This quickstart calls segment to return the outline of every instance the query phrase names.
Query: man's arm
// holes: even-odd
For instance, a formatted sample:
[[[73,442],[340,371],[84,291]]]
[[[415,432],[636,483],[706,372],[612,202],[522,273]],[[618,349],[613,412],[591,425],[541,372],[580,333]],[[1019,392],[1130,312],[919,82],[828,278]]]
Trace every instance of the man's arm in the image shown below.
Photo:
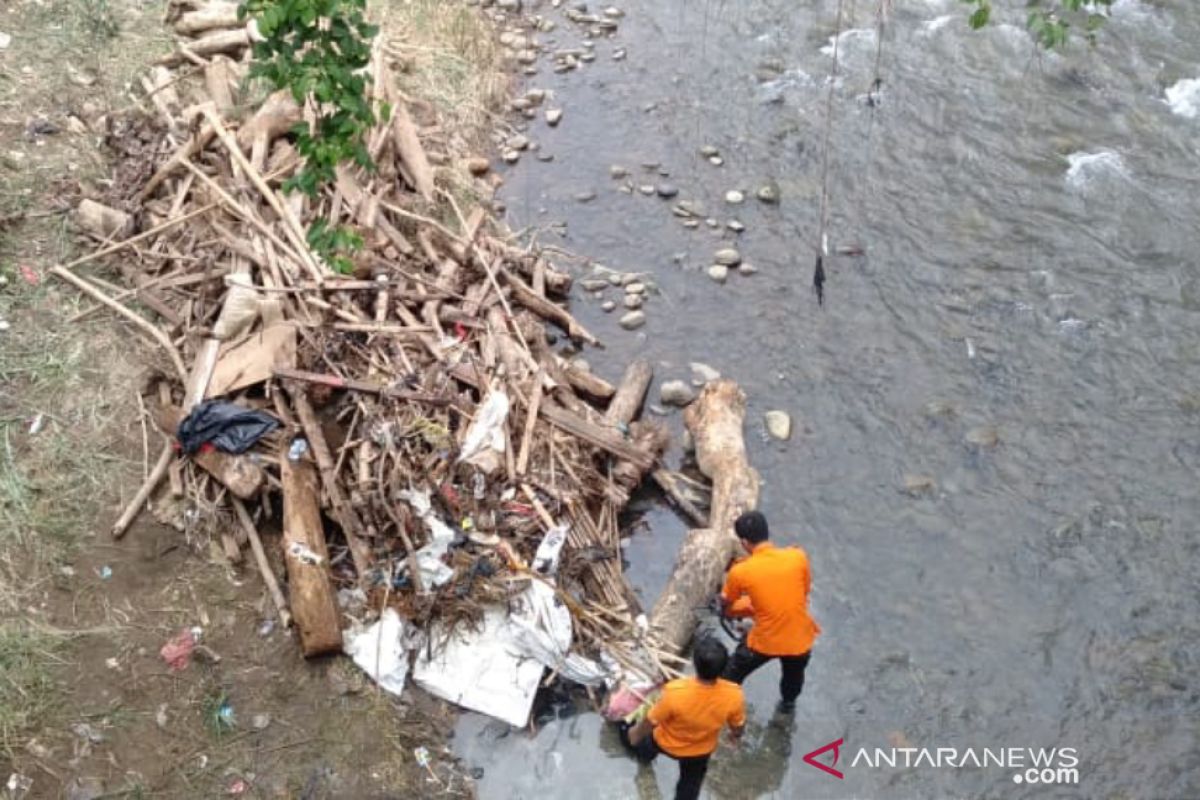
[[[740,744],[746,725],[746,721],[744,703],[744,699],[739,702],[737,707],[731,715],[728,721],[731,738],[735,745]]]
[[[731,567],[726,576],[720,597],[722,616],[727,616],[731,605],[738,600],[743,593],[743,589],[738,575],[738,571],[735,566]]]
[[[647,736],[651,734],[655,725],[648,717],[645,717],[629,730],[628,737],[631,745],[636,746],[640,744]]]

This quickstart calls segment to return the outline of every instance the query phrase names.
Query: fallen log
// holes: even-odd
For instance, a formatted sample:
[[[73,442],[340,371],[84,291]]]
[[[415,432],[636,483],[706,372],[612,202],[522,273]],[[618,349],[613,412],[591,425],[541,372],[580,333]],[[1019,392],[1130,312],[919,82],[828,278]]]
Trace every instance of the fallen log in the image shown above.
[[[238,27],[245,24],[238,19],[236,3],[228,2],[211,2],[195,10],[184,13],[175,22],[173,26],[177,33],[192,36],[215,29]]]
[[[202,57],[211,56],[220,53],[225,54],[234,53],[248,47],[251,41],[247,28],[229,30],[217,30],[197,39],[190,41],[184,49],[192,55]],[[158,59],[155,63],[166,66],[175,66],[189,59],[186,53],[181,49]]]
[[[732,524],[740,514],[755,507],[758,499],[759,475],[748,464],[743,436],[745,396],[736,383],[723,378],[705,386],[697,400],[684,411],[684,420],[695,441],[696,457],[701,471],[712,480],[713,492],[708,527],[690,530],[680,550],[669,581],[650,615],[650,632],[663,647],[673,653],[682,653],[690,642],[697,623],[695,609],[704,607],[721,585],[724,572],[737,547]]]
[[[342,642],[338,609],[328,570],[329,560],[318,501],[318,487],[316,473],[311,463],[302,460],[292,461],[288,456],[287,444],[280,447],[280,477],[283,490],[283,546],[288,576],[290,607],[299,635],[302,652],[308,657],[341,650]]]

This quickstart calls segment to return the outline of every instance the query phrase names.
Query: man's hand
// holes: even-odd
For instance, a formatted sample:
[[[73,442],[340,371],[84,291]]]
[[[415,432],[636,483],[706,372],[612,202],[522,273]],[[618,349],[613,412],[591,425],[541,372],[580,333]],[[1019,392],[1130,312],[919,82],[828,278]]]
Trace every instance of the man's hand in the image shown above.
[[[745,730],[745,725],[740,726],[730,726],[730,740],[733,747],[736,750],[740,749],[743,735]]]

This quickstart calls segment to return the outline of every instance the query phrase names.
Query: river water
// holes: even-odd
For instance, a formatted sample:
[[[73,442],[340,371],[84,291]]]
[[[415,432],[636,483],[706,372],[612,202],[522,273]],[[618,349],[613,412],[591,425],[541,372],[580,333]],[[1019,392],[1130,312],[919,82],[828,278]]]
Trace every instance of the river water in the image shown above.
[[[1019,2],[979,33],[967,29],[965,6],[952,0],[898,2],[882,37],[880,104],[864,102],[876,70],[875,2],[848,0],[833,102],[829,248],[863,247],[863,257],[830,255],[824,309],[812,291],[834,0],[627,0],[618,36],[596,43],[597,61],[561,76],[544,60],[527,85],[549,89],[566,116],[555,130],[538,119],[527,132],[554,161],[526,157],[505,175],[510,225],[539,227],[540,238],[617,269],[646,272],[659,289],[646,304],[646,327],[629,333],[582,292],[573,310],[608,346],[585,355],[598,373],[615,380],[629,358],[649,357],[660,379],[689,378],[688,361],[707,362],[747,390],[749,456],[764,478],[761,502],[781,542],[802,544],[814,565],[813,611],[823,627],[794,724],[772,720],[777,668],[769,666],[746,683],[752,727],[741,753],[723,749],[709,773],[708,797],[1005,797],[1200,798],[1200,592],[1197,527],[1200,513],[1200,20],[1195,2],[1120,2],[1094,50],[1078,40],[1063,54],[1039,54],[1025,35]],[[533,735],[469,714],[460,722],[454,748],[471,766],[483,767],[483,798],[670,797],[676,767],[668,762],[640,775],[596,715],[547,712]],[[1016,768],[851,767],[859,748],[1071,747],[1078,751],[1079,785],[1051,787],[1015,782]],[[649,606],[664,583],[685,525],[650,503],[628,547],[629,573]],[[627,166],[632,184],[671,182],[720,221],[721,228],[684,229],[664,199],[619,191],[609,166]],[[714,250],[733,243],[759,273],[718,284],[705,275]],[[800,756],[840,737],[842,781],[804,763]],[[788,443],[766,439],[763,411],[790,411],[797,429]],[[547,3],[540,11],[560,25],[541,42],[576,47],[584,36]],[[753,192],[768,179],[779,184],[781,204],[761,205]],[[905,491],[912,475],[933,478],[932,491]],[[717,146],[725,163],[715,167],[698,153],[703,145]],[[743,206],[724,204],[730,188],[748,194]],[[740,236],[723,227],[732,218],[747,226]],[[655,161],[669,178],[640,166]]]

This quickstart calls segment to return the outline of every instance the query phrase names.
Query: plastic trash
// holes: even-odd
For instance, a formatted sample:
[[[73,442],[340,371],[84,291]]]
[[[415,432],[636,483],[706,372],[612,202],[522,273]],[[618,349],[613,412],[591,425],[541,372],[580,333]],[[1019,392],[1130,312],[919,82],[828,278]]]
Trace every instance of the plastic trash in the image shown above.
[[[493,390],[479,407],[476,415],[466,433],[458,460],[478,467],[489,474],[500,466],[505,448],[505,422],[509,413],[510,403],[506,393]]]
[[[293,440],[289,448],[287,456],[289,461],[296,462],[308,451],[308,441],[304,438],[300,437]]]
[[[399,497],[409,503],[418,517],[424,521],[430,536],[429,542],[414,554],[421,574],[422,584],[426,590],[446,584],[454,575],[453,569],[442,561],[455,537],[455,532],[433,513],[428,491],[405,490],[399,493]]]
[[[111,579],[113,572],[112,568],[108,565],[104,565],[97,570],[97,573],[101,580],[107,580]]]
[[[403,690],[408,675],[408,627],[394,609],[386,608],[378,621],[367,627],[345,632],[343,636],[343,651],[350,656],[356,665],[388,692],[399,696]]]
[[[166,663],[170,672],[178,672],[187,668],[199,638],[195,631],[199,629],[185,628],[160,648],[160,655]]]
[[[210,443],[218,449],[228,453],[237,454],[245,452],[264,436],[279,427],[279,421],[266,412],[248,409],[229,402],[213,400],[198,404],[178,426],[177,437],[184,452],[191,454],[197,452],[204,445]]]

